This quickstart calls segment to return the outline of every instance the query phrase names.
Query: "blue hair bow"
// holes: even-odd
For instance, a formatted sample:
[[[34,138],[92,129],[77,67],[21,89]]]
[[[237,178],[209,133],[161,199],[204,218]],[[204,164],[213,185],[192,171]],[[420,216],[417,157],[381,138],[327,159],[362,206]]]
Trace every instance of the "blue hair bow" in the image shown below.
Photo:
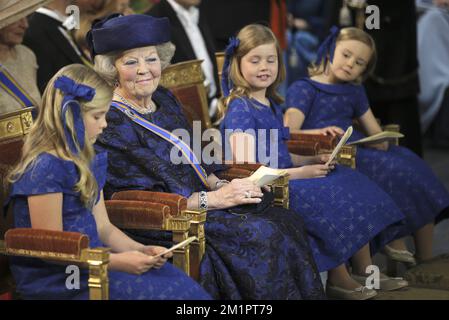
[[[62,103],[61,120],[63,125],[65,137],[68,145],[73,154],[78,154],[78,152],[84,148],[85,140],[85,129],[83,119],[81,113],[81,107],[77,99],[82,99],[90,102],[95,97],[95,89],[85,85],[76,83],[75,81],[65,76],[61,76],[56,79],[54,86],[63,92],[64,96]],[[67,126],[66,114],[69,109],[71,110],[73,119],[75,134],[75,142]],[[78,146],[75,144],[78,143]]]
[[[222,70],[222,86],[223,96],[225,97],[229,96],[231,90],[233,86],[233,82],[229,79],[230,65],[232,57],[234,54],[240,43],[239,39],[234,37],[230,37],[229,43],[225,50],[225,59]]]
[[[336,40],[339,34],[340,30],[338,27],[334,26],[330,29],[330,34],[324,41],[319,48],[317,52],[317,57],[314,64],[318,65],[324,60],[322,59],[326,59],[328,54],[329,54],[329,60],[332,64],[333,61],[334,53],[336,45]]]

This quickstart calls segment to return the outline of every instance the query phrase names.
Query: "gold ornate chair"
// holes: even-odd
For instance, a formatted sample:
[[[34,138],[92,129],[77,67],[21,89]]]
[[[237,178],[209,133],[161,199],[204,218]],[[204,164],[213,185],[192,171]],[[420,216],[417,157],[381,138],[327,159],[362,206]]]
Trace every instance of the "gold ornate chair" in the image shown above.
[[[5,215],[2,206],[0,210],[0,296],[11,298],[14,297],[15,287],[13,279],[9,269],[8,256],[21,256],[55,260],[61,262],[84,264],[89,267],[89,287],[91,299],[108,299],[107,267],[109,254],[107,248],[100,248],[92,249],[88,248],[88,240],[87,236],[77,233],[30,229],[13,229],[13,220],[12,213]],[[5,178],[9,170],[19,159],[24,137],[29,131],[33,122],[31,113],[32,107],[22,110],[4,114],[0,116],[0,161],[0,203],[4,203],[7,194],[8,186]]]

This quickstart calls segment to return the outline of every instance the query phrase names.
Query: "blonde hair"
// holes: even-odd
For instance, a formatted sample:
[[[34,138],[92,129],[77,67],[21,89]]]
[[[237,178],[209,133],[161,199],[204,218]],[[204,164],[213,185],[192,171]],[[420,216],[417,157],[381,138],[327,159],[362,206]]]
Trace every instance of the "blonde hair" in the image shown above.
[[[250,24],[241,29],[237,36],[240,42],[231,59],[229,74],[229,78],[233,83],[234,87],[231,91],[229,96],[221,98],[219,102],[219,119],[223,118],[230,103],[234,98],[249,96],[251,89],[249,84],[242,75],[240,68],[242,58],[253,49],[261,45],[270,44],[275,44],[278,58],[278,73],[275,80],[267,89],[267,96],[274,99],[276,103],[283,103],[283,98],[276,92],[277,88],[285,79],[286,72],[280,47],[275,35],[268,27],[260,24]]]
[[[377,53],[375,43],[372,37],[367,33],[361,29],[353,27],[350,27],[341,29],[338,36],[336,40],[336,47],[338,42],[348,40],[354,40],[359,41],[367,45],[371,49],[372,53],[364,71],[359,78],[355,80],[356,83],[360,83],[364,81],[373,71],[376,64],[377,58]],[[323,74],[328,66],[329,62],[329,59],[325,59],[318,65],[312,63],[308,68],[308,72],[310,77],[311,77]]]
[[[80,103],[82,115],[89,111],[109,105],[112,98],[112,88],[96,73],[88,67],[78,64],[74,64],[62,68],[49,82],[44,92],[42,105],[39,110],[39,114],[29,133],[25,139],[20,162],[10,173],[7,180],[12,183],[16,181],[30,168],[34,165],[38,156],[43,153],[48,152],[56,153],[60,159],[72,161],[75,165],[79,173],[79,179],[74,188],[75,191],[80,193],[81,200],[86,207],[92,207],[98,195],[98,186],[95,177],[91,171],[90,166],[95,154],[92,144],[88,143],[87,133],[85,131],[85,145],[77,157],[72,153],[66,140],[63,125],[61,121],[61,106],[64,96],[62,92],[54,87],[54,83],[57,78],[64,75],[79,83],[95,88],[96,92],[94,97],[90,102],[81,100]],[[71,110],[69,109],[66,116],[68,130],[74,138],[75,134],[73,116]]]
[[[122,56],[124,52],[122,51],[116,51],[109,53],[96,55],[94,61],[94,70],[97,71],[112,87],[118,80],[118,71],[115,65],[116,60]],[[166,42],[155,46],[157,53],[161,62],[161,70],[163,70],[170,65],[170,62],[175,52],[175,45],[170,42]]]

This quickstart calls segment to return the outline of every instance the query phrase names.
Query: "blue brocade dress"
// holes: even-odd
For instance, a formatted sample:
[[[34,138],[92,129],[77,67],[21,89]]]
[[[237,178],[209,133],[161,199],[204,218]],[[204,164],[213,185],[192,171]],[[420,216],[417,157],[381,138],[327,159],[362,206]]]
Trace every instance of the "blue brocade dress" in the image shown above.
[[[200,283],[214,298],[223,299],[324,299],[324,294],[319,274],[316,269],[301,218],[281,208],[273,208],[263,213],[242,215],[236,215],[224,210],[216,210],[208,211],[205,227],[206,239],[206,252],[200,266]],[[95,149],[108,152],[108,168],[107,181],[105,189],[106,197],[117,191],[133,189],[175,193],[187,197],[206,188],[189,164],[177,164],[170,159],[173,145],[136,124],[119,110],[112,108],[107,115],[108,126],[97,141]],[[152,96],[159,108],[153,113],[141,116],[170,132],[177,129],[179,134],[187,133],[192,137],[189,125],[182,113],[179,103],[168,90],[159,87]],[[223,166],[218,164],[202,165],[208,174],[222,170]],[[155,238],[154,233],[139,233],[134,234],[139,238]]]
[[[22,177],[13,184],[10,197],[13,202],[13,209],[16,228],[31,228],[27,196],[51,193],[63,193],[63,231],[79,232],[88,235],[91,247],[105,246],[100,241],[92,211],[83,206],[78,193],[74,191],[74,187],[79,178],[74,162],[64,160],[47,153],[39,155],[34,166],[26,171]],[[110,299],[162,299],[210,299],[209,295],[194,281],[184,273],[167,262],[161,269],[152,269],[143,275],[135,275],[114,271],[109,271],[109,293]],[[87,283],[88,275],[87,269],[80,269],[80,289],[70,290],[66,288],[66,281],[70,274],[66,274],[66,267],[37,259],[14,257],[11,261],[11,269],[17,285],[17,289],[25,299],[89,299]],[[107,157],[105,153],[97,155],[92,167],[100,189],[105,184],[107,161]]]
[[[369,242],[381,247],[395,238],[403,216],[390,197],[367,178],[356,171],[346,167],[337,165],[335,169],[324,178],[297,179],[289,181],[290,208],[299,213],[304,219],[314,257],[320,271],[326,271],[347,262],[356,252]],[[257,156],[257,161],[266,165],[279,168],[291,168],[293,164],[285,142],[289,137],[289,130],[283,126],[281,108],[271,101],[271,107],[264,105],[253,99],[239,98],[231,101],[224,119],[221,125],[221,130],[227,142],[231,132],[226,133],[225,129],[234,130],[238,129],[245,131],[249,129],[256,130]],[[274,135],[267,134],[263,137],[264,130],[273,130]],[[230,155],[229,146],[226,146],[226,155]]]
[[[406,148],[391,145],[387,151],[383,151],[359,146],[357,150],[356,165],[357,170],[368,177],[390,195],[405,216],[405,225],[401,232],[401,236],[409,235],[425,225],[433,222],[442,211],[449,206],[449,193],[422,159]],[[332,85],[319,83],[306,77],[292,84],[288,91],[286,105],[297,108],[304,113],[305,117],[302,129],[313,129],[331,126],[337,126],[345,130],[351,125],[354,118],[359,118],[369,110],[369,103],[363,85],[345,84]],[[363,138],[364,134],[355,130],[349,141],[357,140]]]

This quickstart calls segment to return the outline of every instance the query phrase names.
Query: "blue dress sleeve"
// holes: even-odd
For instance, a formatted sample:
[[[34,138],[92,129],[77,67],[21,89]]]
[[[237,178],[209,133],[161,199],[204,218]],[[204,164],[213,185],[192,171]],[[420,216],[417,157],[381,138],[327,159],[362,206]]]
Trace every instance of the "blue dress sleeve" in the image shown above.
[[[47,154],[43,154],[38,156],[36,160],[24,173],[17,181],[13,183],[11,187],[10,198],[21,196],[38,195],[43,194],[64,192],[65,176],[67,171],[64,165],[64,160],[62,160]]]
[[[356,86],[357,93],[355,101],[356,101],[354,108],[354,114],[357,118],[362,116],[368,111],[369,107],[369,102],[365,89],[363,85],[360,85]]]
[[[295,82],[288,88],[286,98],[286,108],[295,108],[299,110],[307,117],[313,104],[315,96],[315,90],[311,84],[304,80],[299,80]]]
[[[256,129],[256,122],[253,116],[252,107],[245,99],[241,98],[236,98],[231,101],[228,107],[224,120],[224,129],[240,130],[245,131],[249,129]]]

